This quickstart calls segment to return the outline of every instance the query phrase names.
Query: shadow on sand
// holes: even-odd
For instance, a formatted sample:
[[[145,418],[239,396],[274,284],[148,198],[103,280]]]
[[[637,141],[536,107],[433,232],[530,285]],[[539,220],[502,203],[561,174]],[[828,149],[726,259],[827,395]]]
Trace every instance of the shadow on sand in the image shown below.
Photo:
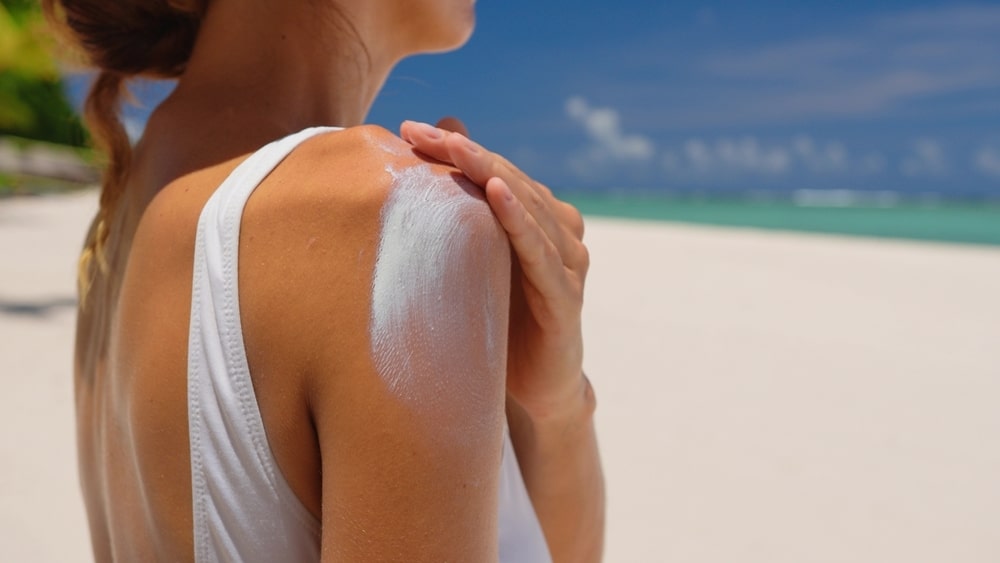
[[[14,316],[33,317],[41,318],[46,317],[59,310],[75,308],[78,300],[74,297],[57,297],[45,299],[33,300],[13,300],[0,297],[0,315]]]

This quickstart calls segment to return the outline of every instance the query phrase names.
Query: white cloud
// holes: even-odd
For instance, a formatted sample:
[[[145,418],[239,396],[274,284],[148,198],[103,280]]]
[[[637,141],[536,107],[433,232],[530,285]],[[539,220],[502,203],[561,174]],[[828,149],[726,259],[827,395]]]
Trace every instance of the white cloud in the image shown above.
[[[975,154],[974,161],[976,168],[984,174],[1000,178],[1000,149],[989,147],[983,147]]]
[[[671,88],[662,88],[655,108],[648,108],[652,124],[665,127],[787,122],[808,118],[861,117],[905,112],[948,95],[960,93],[981,100],[991,100],[1000,81],[1000,6],[945,5],[934,9],[895,10],[825,26],[825,32],[779,40],[762,45],[750,43],[728,50],[692,53],[685,59],[665,57],[648,61],[649,72],[671,77]],[[969,112],[969,108],[949,104],[942,107],[949,112]],[[649,52],[663,52],[666,47],[649,46]]]
[[[738,78],[766,76],[779,76],[791,70],[801,71],[816,70],[838,64],[864,54],[865,50],[863,44],[844,38],[811,38],[804,40],[798,40],[730,53],[721,53],[705,61],[705,68],[712,73],[729,78]]]
[[[611,108],[591,107],[582,97],[573,97],[566,101],[566,112],[569,117],[583,126],[592,144],[588,153],[590,157],[602,160],[629,161],[648,161],[653,157],[656,151],[652,141],[641,135],[627,135],[622,131],[619,112]]]
[[[972,32],[982,30],[995,30],[1000,27],[1000,7],[985,5],[954,5],[936,8],[915,10],[904,14],[885,19],[882,23],[882,27],[888,30],[903,30],[919,32],[937,32],[945,30],[962,33]]]
[[[810,136],[801,135],[792,139],[791,150],[803,167],[813,172],[825,173],[846,171],[850,166],[850,157],[846,148],[840,141],[831,141],[820,147]]]
[[[880,153],[871,152],[859,157],[852,156],[847,147],[839,141],[817,141],[807,135],[800,135],[786,142],[765,143],[752,136],[733,139],[724,137],[711,142],[696,138],[689,139],[675,147],[669,147],[662,152],[659,159],[662,170],[673,178],[719,179],[725,177],[757,175],[775,178],[806,173],[813,177],[853,175],[873,175],[885,173],[888,163],[886,157]]]
[[[793,161],[787,149],[774,146],[765,146],[752,137],[745,137],[738,140],[723,138],[711,144],[697,138],[689,139],[675,149],[666,149],[661,153],[660,164],[665,171],[674,175],[689,175],[716,176],[726,174],[750,174],[779,175],[787,172]]]
[[[776,147],[766,147],[762,145],[753,137],[745,137],[736,141],[724,138],[716,142],[715,153],[719,161],[726,167],[732,170],[770,174],[780,174],[786,172],[791,164],[791,157],[787,149]]]
[[[688,141],[684,145],[684,154],[688,161],[698,170],[706,170],[711,166],[713,158],[709,149],[706,144],[699,139],[693,139]]]
[[[947,162],[944,150],[938,141],[928,138],[916,139],[912,144],[912,152],[901,161],[900,172],[904,175],[910,177],[916,177],[939,176],[947,170]]]

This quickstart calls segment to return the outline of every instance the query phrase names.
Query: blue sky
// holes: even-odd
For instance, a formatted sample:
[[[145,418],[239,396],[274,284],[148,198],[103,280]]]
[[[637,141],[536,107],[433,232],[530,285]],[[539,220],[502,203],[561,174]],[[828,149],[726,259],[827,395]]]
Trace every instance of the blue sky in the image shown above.
[[[430,120],[451,112],[467,120],[473,135],[553,186],[566,188],[711,189],[849,189],[926,191],[947,194],[1000,193],[1000,3],[910,2],[698,2],[482,0],[478,5],[479,25],[473,40],[459,53],[408,60],[396,70],[369,117],[389,127],[406,117]]]
[[[390,77],[368,120],[395,129],[403,118],[431,121],[449,113],[465,119],[474,137],[557,189],[773,190],[818,189],[883,190],[1000,197],[1000,2],[982,3],[881,1],[871,2],[756,1],[684,2],[560,0],[479,0],[477,31],[468,45],[458,52],[405,60]]]

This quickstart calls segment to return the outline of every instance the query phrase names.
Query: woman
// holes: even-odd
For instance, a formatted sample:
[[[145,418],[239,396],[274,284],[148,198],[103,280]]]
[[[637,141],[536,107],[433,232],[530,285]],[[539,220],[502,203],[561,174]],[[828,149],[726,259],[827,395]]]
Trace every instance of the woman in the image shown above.
[[[475,18],[470,0],[45,0],[47,11],[66,26],[100,73],[86,105],[91,127],[110,155],[99,210],[83,251],[75,370],[80,471],[96,560],[540,561],[598,561],[603,535],[603,486],[592,421],[594,398],[582,370],[580,310],[587,259],[579,214],[503,159],[455,133],[407,121],[398,136],[360,123],[393,65],[408,54],[452,50],[468,40]],[[124,80],[135,75],[179,77],[177,89],[152,115],[142,138],[132,150],[115,115]]]

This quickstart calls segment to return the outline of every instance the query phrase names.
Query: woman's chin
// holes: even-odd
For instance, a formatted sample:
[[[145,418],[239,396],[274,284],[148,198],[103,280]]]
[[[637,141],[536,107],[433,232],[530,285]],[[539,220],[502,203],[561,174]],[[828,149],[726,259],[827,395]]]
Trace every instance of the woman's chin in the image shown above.
[[[400,19],[405,22],[405,27],[396,30],[396,37],[402,42],[396,46],[403,49],[405,56],[417,54],[440,53],[453,51],[465,45],[472,36],[476,23],[475,0],[452,0],[447,2],[440,0],[429,0],[436,3],[428,5],[412,0],[404,0],[415,4],[408,4]]]
[[[442,46],[435,52],[446,52],[456,50],[467,44],[474,32],[476,21],[476,17],[474,8],[474,4],[470,3],[468,13],[464,14],[460,22],[455,22],[454,28],[449,30],[448,39],[442,42]]]

